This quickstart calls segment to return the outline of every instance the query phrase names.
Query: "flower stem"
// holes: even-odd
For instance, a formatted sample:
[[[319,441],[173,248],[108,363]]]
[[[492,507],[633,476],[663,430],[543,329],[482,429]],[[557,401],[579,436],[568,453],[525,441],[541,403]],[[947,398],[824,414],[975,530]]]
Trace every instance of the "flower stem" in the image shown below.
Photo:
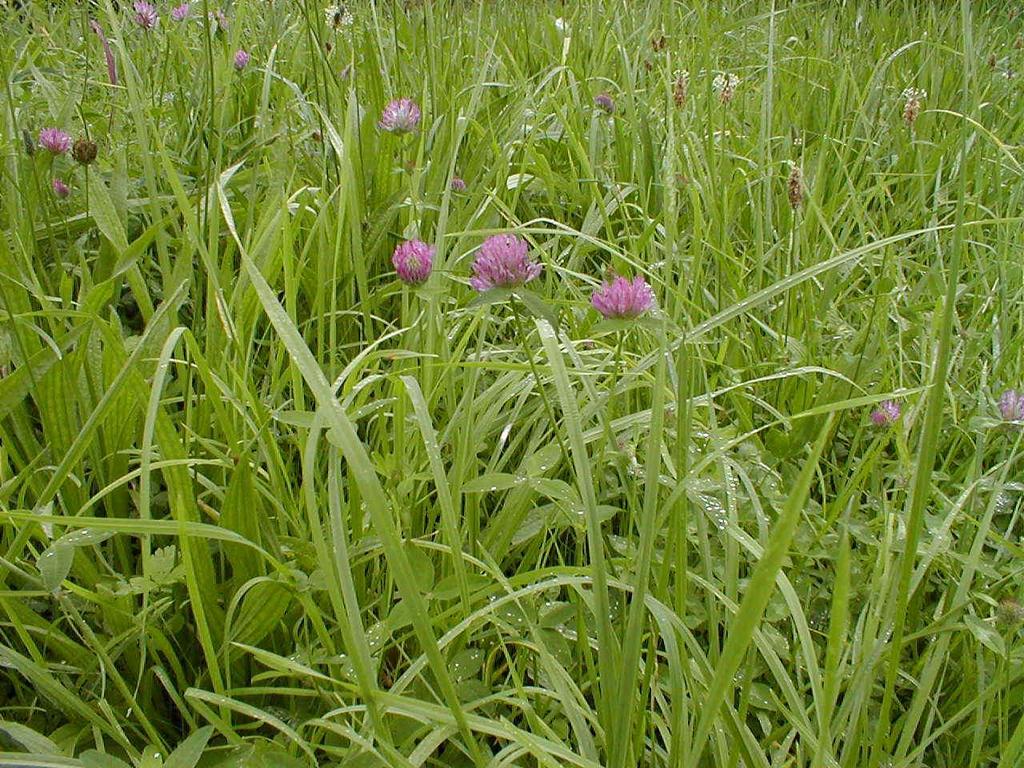
[[[567,466],[571,464],[570,456],[559,430],[553,409],[544,388],[532,353],[526,346],[526,335],[519,306],[517,302],[513,299],[513,312],[518,340],[524,354],[528,361],[547,415],[551,423],[555,438],[559,446],[560,451]]]

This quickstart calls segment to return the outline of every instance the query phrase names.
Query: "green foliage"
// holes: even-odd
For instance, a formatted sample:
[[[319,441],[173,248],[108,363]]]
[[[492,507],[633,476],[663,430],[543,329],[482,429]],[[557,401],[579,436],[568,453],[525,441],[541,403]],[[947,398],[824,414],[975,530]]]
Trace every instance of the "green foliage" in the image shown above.
[[[717,768],[1016,768],[1024,763],[1023,429],[999,417],[999,393],[1024,386],[1022,227],[1024,18],[1006,3],[674,3],[649,0],[351,3],[349,18],[309,0],[234,0],[224,29],[206,19],[214,0],[194,0],[191,19],[139,30],[126,3],[25,3],[0,24],[0,76],[0,765],[172,768],[338,766],[713,766]],[[544,270],[529,286],[477,295],[468,284],[472,259],[485,236],[510,230],[525,238]],[[646,277],[658,307],[635,322],[603,319],[589,305],[590,293],[610,272]],[[390,260],[396,242],[415,237],[436,246],[433,276],[418,289],[399,283]],[[46,126],[97,141],[100,154],[88,167],[33,146]],[[392,98],[413,97],[424,113],[418,132],[398,136],[377,129],[381,108]],[[889,398],[903,407],[895,426],[875,428],[868,413]],[[91,12],[110,41],[119,77],[112,85]],[[65,201],[51,193],[55,177],[73,190]],[[600,92],[615,100],[612,115],[593,103]],[[232,66],[236,49],[253,54],[246,69]],[[910,110],[904,88],[927,92]]]

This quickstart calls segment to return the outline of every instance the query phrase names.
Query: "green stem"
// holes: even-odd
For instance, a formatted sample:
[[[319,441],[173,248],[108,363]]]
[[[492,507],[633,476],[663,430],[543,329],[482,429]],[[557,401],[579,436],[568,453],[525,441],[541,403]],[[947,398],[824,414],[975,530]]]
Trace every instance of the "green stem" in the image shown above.
[[[556,440],[563,458],[567,466],[571,466],[571,458],[558,428],[558,424],[554,412],[543,385],[532,353],[526,344],[526,334],[523,326],[522,315],[518,305],[514,299],[512,305],[517,338],[524,355],[529,363],[532,374],[549,420]]]

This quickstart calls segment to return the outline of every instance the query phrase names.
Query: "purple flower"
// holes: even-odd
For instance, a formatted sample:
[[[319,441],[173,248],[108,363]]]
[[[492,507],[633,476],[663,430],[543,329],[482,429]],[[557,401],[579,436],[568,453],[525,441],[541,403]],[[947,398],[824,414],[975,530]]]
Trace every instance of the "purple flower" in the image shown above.
[[[1024,421],[1024,392],[1020,392],[1012,389],[1009,389],[1003,392],[998,402],[998,408],[1003,419],[1007,421]]]
[[[52,182],[52,188],[56,197],[60,199],[66,199],[70,194],[70,189],[61,178],[54,178]]]
[[[526,241],[514,234],[502,234],[489,237],[483,243],[472,265],[474,275],[470,280],[470,285],[476,290],[482,292],[495,288],[512,288],[521,286],[537,277],[542,270],[542,266],[532,261],[528,254],[529,247]]]
[[[600,314],[609,319],[633,319],[648,311],[653,306],[654,298],[652,289],[643,277],[638,275],[631,281],[623,276],[617,276],[609,283],[602,283],[601,287],[595,290],[591,298],[591,304]]]
[[[115,60],[108,41],[100,25],[94,19],[90,23],[90,27],[98,36],[101,42],[104,52],[108,73],[108,78],[111,85],[117,85],[118,80]]]
[[[421,114],[419,107],[413,100],[406,98],[399,98],[389,102],[383,111],[378,127],[384,131],[401,134],[414,131],[420,122]]]
[[[158,12],[154,5],[144,0],[136,0],[133,6],[135,12],[134,21],[141,28],[145,30],[152,30],[157,26],[159,19]]]
[[[615,105],[611,96],[607,93],[601,93],[594,97],[595,106],[610,115],[614,113],[615,109]]]
[[[191,10],[189,2],[185,2],[172,9],[170,13],[171,18],[176,22],[180,22],[185,20],[190,16]]]
[[[467,186],[465,182],[461,177],[457,176],[453,176],[450,185],[451,190],[455,192],[463,192],[466,190]]]
[[[39,145],[55,155],[65,154],[71,149],[72,143],[71,136],[62,130],[55,128],[47,128],[40,131],[39,138]]]
[[[400,243],[396,248],[392,258],[392,262],[400,279],[410,285],[418,285],[424,283],[429,277],[431,273],[435,248],[417,239]]]
[[[901,407],[895,400],[887,400],[880,403],[878,407],[870,415],[871,420],[874,425],[878,427],[887,427],[893,425],[900,419],[901,413]]]
[[[251,58],[250,54],[243,49],[240,49],[235,52],[233,61],[235,69],[241,71],[247,66]]]

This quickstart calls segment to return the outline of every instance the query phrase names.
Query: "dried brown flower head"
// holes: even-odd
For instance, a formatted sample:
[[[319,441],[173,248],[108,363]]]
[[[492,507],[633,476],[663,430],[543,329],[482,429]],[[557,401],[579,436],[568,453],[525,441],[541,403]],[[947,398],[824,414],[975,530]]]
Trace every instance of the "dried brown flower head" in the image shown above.
[[[902,96],[905,101],[902,114],[903,119],[908,127],[913,127],[920,114],[923,99],[927,98],[927,91],[913,87],[908,87],[903,91]]]
[[[997,610],[997,620],[1001,623],[1007,625],[1013,625],[1018,623],[1024,621],[1024,606],[1019,601],[1012,597],[1005,597],[999,603]]]
[[[682,107],[687,99],[689,84],[689,72],[685,70],[678,73],[673,84],[673,98],[677,107]]]
[[[790,172],[787,183],[787,189],[788,199],[791,207],[794,211],[799,209],[802,205],[805,192],[802,172],[798,164],[793,163]]]
[[[76,162],[82,165],[89,165],[96,159],[98,150],[96,143],[86,138],[80,138],[75,141],[72,150],[72,156]]]

